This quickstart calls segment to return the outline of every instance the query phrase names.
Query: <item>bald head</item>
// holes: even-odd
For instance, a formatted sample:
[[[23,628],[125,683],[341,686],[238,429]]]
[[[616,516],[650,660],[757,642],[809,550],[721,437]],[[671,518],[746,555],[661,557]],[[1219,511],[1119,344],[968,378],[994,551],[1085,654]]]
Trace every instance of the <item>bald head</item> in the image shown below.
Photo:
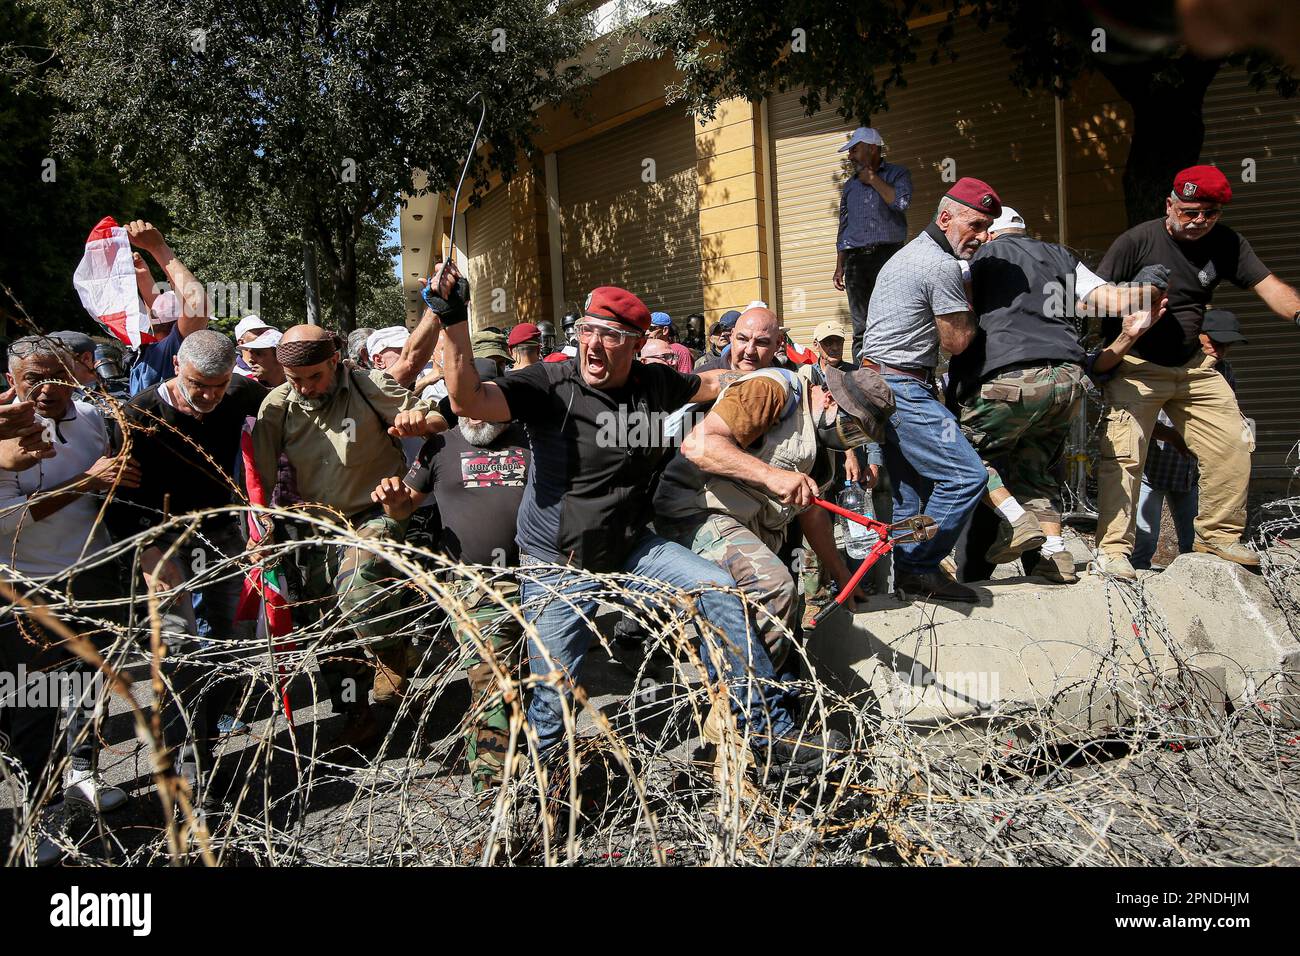
[[[291,327],[282,334],[281,343],[310,342],[325,340],[332,338],[332,333],[320,326],[305,324],[299,324]]]
[[[732,333],[731,342],[730,363],[733,371],[747,372],[773,367],[781,341],[779,321],[773,311],[765,307],[756,306],[747,310],[740,316]]]

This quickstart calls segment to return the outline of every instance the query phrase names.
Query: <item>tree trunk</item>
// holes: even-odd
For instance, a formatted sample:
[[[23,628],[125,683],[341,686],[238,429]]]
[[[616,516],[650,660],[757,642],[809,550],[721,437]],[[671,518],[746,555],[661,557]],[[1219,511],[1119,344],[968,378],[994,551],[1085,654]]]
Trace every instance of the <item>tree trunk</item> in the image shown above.
[[[1127,218],[1130,227],[1147,220],[1164,216],[1164,200],[1170,194],[1174,176],[1179,170],[1198,163],[1205,133],[1202,112],[1206,90],[1222,65],[1223,60],[1203,60],[1186,54],[1170,64],[1179,81],[1169,82],[1152,77],[1152,63],[1108,64],[1099,58],[1095,65],[1133,109],[1133,133],[1123,179]]]
[[[304,228],[303,239],[304,274],[306,301],[306,311],[307,325],[320,325],[320,306],[319,283],[315,245],[308,228]]]
[[[356,326],[357,289],[356,250],[355,238],[346,234],[342,239],[342,246],[338,267],[335,274],[336,281],[335,294],[332,316],[339,333],[346,337]]]

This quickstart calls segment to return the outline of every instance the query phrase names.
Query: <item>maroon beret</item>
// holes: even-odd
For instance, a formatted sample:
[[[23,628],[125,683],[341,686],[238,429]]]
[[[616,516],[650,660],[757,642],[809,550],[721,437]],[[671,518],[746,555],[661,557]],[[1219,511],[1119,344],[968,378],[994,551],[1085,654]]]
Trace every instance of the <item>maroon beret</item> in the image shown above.
[[[648,330],[651,320],[650,312],[643,302],[631,292],[617,287],[606,286],[594,289],[588,297],[584,312],[586,316],[615,321],[632,327],[643,333]]]
[[[1228,179],[1217,167],[1210,165],[1198,165],[1181,170],[1175,177],[1173,187],[1174,195],[1180,200],[1192,202],[1210,202],[1225,204],[1231,202],[1232,192]]]
[[[540,331],[537,325],[532,323],[519,323],[512,328],[508,337],[508,347],[513,348],[518,345],[530,342],[540,342]]]
[[[1001,214],[1001,202],[999,196],[986,182],[970,177],[963,177],[957,181],[947,193],[946,197],[995,218]]]

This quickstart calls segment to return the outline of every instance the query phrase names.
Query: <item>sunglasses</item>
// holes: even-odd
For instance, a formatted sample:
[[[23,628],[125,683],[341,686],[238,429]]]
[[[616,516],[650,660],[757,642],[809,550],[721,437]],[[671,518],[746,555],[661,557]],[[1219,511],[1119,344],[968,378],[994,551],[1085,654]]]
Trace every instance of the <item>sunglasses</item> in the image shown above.
[[[640,355],[640,361],[644,362],[660,362],[666,364],[675,364],[675,356],[671,353],[658,353],[651,355]]]
[[[1179,206],[1175,206],[1175,211],[1181,222],[1190,222],[1202,217],[1207,221],[1211,221],[1216,219],[1222,214],[1222,209],[1218,207],[1206,208],[1189,209]]]
[[[598,336],[603,345],[609,348],[615,348],[630,340],[635,340],[640,334],[636,332],[620,330],[584,322],[580,322],[575,327],[576,336],[581,340],[588,341]]]

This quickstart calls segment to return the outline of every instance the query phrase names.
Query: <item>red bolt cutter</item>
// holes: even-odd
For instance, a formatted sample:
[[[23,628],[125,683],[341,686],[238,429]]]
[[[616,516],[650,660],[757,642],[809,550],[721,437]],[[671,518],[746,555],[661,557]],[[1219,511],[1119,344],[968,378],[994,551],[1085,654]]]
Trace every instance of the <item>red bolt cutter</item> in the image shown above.
[[[813,504],[861,525],[876,533],[877,540],[848,582],[842,585],[833,603],[823,609],[811,623],[814,628],[827,619],[847,602],[862,578],[878,559],[891,551],[896,543],[909,540],[924,541],[933,538],[938,530],[937,523],[929,516],[919,515],[894,524],[888,524],[843,508],[831,502],[814,497]]]

